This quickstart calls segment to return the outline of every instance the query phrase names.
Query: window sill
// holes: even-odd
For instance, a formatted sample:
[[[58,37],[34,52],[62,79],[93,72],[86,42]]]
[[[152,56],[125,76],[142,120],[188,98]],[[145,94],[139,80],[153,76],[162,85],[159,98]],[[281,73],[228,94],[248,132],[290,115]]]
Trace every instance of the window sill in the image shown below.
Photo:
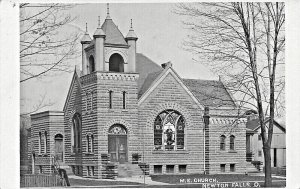
[[[229,150],[228,153],[237,153],[237,151],[233,150]]]
[[[185,150],[153,150],[152,153],[155,154],[189,154],[189,152]]]
[[[94,152],[86,152],[85,155],[94,155]]]

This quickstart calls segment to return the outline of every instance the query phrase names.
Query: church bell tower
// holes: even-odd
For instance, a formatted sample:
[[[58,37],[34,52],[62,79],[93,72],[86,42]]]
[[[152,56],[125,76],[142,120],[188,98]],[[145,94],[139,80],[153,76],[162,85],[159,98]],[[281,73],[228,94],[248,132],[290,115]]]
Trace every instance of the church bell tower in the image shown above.
[[[93,140],[94,152],[90,153],[86,156],[83,155],[83,161],[87,160],[92,157],[99,160],[103,154],[107,154],[111,162],[117,162],[121,163],[131,161],[132,155],[140,150],[131,142],[138,141],[137,127],[138,123],[138,107],[137,103],[138,95],[138,86],[137,82],[139,75],[136,71],[136,47],[137,37],[133,29],[131,20],[129,32],[125,38],[111,18],[109,11],[109,7],[107,4],[107,14],[105,19],[101,26],[100,18],[98,18],[98,26],[91,39],[86,28],[86,32],[81,40],[82,48],[82,74],[80,78],[81,85],[82,107],[82,130],[83,142],[82,140],[83,149],[89,147],[89,141],[84,141],[84,136],[93,135]],[[101,170],[99,161],[94,161],[98,163],[97,167]],[[122,131],[122,133],[115,133],[118,131]]]

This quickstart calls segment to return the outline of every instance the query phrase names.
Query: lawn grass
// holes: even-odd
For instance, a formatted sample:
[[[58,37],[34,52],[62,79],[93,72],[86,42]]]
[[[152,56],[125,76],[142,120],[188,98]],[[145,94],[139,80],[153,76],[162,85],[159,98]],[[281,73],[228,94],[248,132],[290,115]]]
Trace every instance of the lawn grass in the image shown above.
[[[94,186],[111,185],[141,185],[140,183],[132,182],[120,181],[108,180],[110,181],[100,180],[93,180],[83,179],[79,179],[69,178],[69,179],[71,186]]]
[[[144,185],[140,183],[134,182],[119,181],[111,180],[98,180],[80,179],[70,178],[71,187],[74,186],[107,186],[108,188],[112,187],[141,188],[145,187],[148,188],[175,188],[173,187],[180,188],[203,188],[203,182],[199,182],[199,178],[203,180],[205,178],[210,179],[215,179],[218,183],[224,182],[228,183],[233,182],[244,182],[248,181],[254,183],[253,181],[258,181],[260,187],[264,187],[264,176],[249,176],[242,174],[229,174],[211,175],[193,174],[191,175],[152,175],[151,177],[153,181],[161,182],[162,185]],[[286,187],[286,180],[279,178],[273,178],[273,187]],[[187,182],[184,183],[180,182],[180,179],[185,179],[185,180],[189,179],[193,182],[187,183]],[[193,183],[194,178],[196,178],[198,182],[194,182]]]

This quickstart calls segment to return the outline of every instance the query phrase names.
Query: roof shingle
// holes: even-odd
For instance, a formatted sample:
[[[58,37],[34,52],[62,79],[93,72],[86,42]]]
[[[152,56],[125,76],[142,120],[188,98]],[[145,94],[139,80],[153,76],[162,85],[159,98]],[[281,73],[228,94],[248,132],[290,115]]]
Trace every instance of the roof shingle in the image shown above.
[[[112,44],[123,45],[127,45],[127,44],[125,40],[123,35],[118,28],[111,19],[105,19],[104,23],[103,23],[102,27],[101,27],[105,34],[106,34],[105,43]]]

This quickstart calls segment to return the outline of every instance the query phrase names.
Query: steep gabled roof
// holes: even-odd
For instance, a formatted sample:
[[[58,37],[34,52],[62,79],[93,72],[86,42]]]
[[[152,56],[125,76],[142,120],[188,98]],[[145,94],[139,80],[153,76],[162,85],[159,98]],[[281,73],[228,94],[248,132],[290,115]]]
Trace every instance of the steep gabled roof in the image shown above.
[[[235,106],[235,104],[233,100],[228,92],[222,83],[223,82],[213,80],[209,80],[189,79],[183,79],[184,84],[188,87],[198,100],[205,106],[215,107],[222,106]]]
[[[146,79],[145,79],[143,84],[140,89],[138,93],[138,98],[139,98],[144,94],[154,81],[162,72],[162,71],[163,70],[159,71],[148,74]]]
[[[189,89],[202,105],[207,106],[215,107],[220,106],[235,106],[234,101],[229,94],[223,84],[219,81],[208,80],[190,79],[182,79],[183,82]],[[137,54],[137,72],[140,74],[138,84],[138,99],[144,94],[159,75],[163,72],[163,68],[162,68],[151,60],[142,54]]]
[[[105,34],[106,34],[105,43],[110,44],[123,45],[127,45],[126,41],[125,40],[123,35],[118,28],[114,23],[112,20],[113,19],[107,18],[109,19],[106,19],[101,27]]]
[[[67,102],[68,104],[70,97],[71,99],[71,95],[73,88],[73,87],[76,81],[77,82],[78,82],[80,88],[81,88],[81,84],[80,84],[78,75],[76,70],[77,70],[76,66],[74,72],[72,79],[69,89],[66,100],[65,101],[64,107],[63,108],[63,112],[65,112],[67,106]]]
[[[247,121],[246,126],[247,129],[250,129],[254,131],[258,130],[260,127],[259,123],[259,119],[254,119]],[[274,119],[274,125],[278,127],[278,128],[284,132],[286,132],[285,123],[278,123],[278,121]],[[270,120],[270,118],[266,118],[265,123],[267,124]]]
[[[153,72],[160,72],[163,70],[162,67],[157,64],[144,55],[140,53],[137,53],[136,56],[136,72],[139,73],[138,85],[138,89],[139,93],[140,93],[142,86],[145,84],[145,81],[149,74],[153,74]],[[146,91],[149,86],[148,86],[147,87],[143,87]],[[152,81],[156,80],[155,79],[154,77]],[[147,78],[147,83],[149,83],[148,79]],[[140,97],[142,94],[138,96]],[[142,93],[145,92],[144,90]],[[151,81],[150,84],[152,83]]]
[[[145,91],[140,97],[138,101],[138,105],[142,104],[148,97],[152,92],[169,74],[173,76],[173,77],[178,83],[187,93],[195,103],[195,104],[199,106],[200,109],[204,109],[204,107],[202,105],[196,98],[192,93],[186,86],[183,82],[181,78],[175,71],[172,67],[173,66],[166,66],[163,70],[163,71],[151,74],[150,73],[148,78],[155,79],[148,85],[150,86],[146,89],[144,89]],[[149,81],[145,81],[145,83],[147,82]],[[156,77],[151,77],[154,76]]]

